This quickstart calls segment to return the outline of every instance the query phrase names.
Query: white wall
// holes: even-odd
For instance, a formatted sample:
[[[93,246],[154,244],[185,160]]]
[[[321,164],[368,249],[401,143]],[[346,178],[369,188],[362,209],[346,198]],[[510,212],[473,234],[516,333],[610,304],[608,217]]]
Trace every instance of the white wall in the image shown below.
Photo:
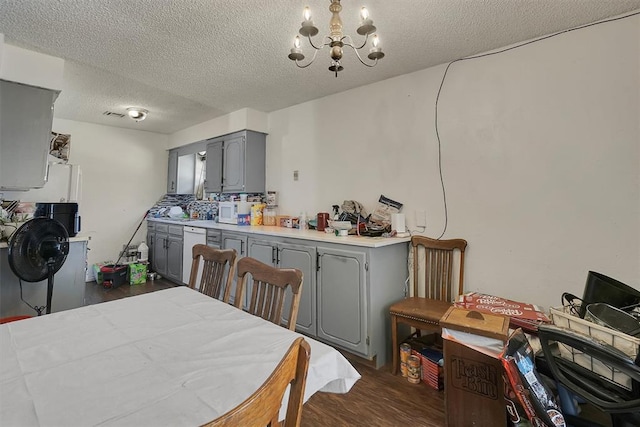
[[[575,31],[494,56],[455,63],[450,69],[440,97],[439,126],[449,217],[445,238],[462,237],[469,241],[464,288],[548,306],[559,306],[563,290],[581,295],[588,271],[593,269],[640,289],[640,16]],[[380,194],[404,203],[409,227],[415,229],[415,210],[427,210],[427,235],[438,238],[444,227],[443,200],[438,171],[438,149],[434,125],[434,104],[445,66],[439,66],[270,113],[267,143],[267,189],[279,191],[280,213],[297,215],[302,210],[313,215],[347,199],[357,199],[372,211]],[[299,181],[293,181],[293,170],[299,170]]]
[[[165,194],[167,178],[167,152],[168,136],[161,134],[106,126],[61,119],[54,119],[53,132],[71,134],[70,163],[81,165],[83,181],[82,199],[79,206],[82,223],[81,234],[90,236],[88,259],[89,265],[106,260],[115,260],[122,248],[129,240],[148,209]],[[146,222],[134,237],[133,243],[141,241],[146,238]]]
[[[238,131],[249,129],[260,132],[267,132],[267,117],[266,113],[247,108],[245,108],[225,115],[184,129],[174,133],[169,136],[169,148],[173,148]]]

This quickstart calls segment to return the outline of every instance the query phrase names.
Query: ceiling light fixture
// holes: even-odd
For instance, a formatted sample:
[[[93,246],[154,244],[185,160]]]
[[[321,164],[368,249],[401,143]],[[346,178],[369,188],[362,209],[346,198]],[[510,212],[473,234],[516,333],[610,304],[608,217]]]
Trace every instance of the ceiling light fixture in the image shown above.
[[[305,20],[301,25],[299,32],[303,37],[307,37],[311,46],[315,49],[313,56],[309,63],[303,65],[299,62],[304,60],[305,56],[300,48],[300,36],[296,36],[293,47],[290,52],[288,58],[294,61],[299,68],[305,68],[312,64],[315,60],[317,52],[327,46],[330,48],[331,63],[329,67],[330,71],[334,72],[336,77],[344,68],[341,64],[341,60],[343,55],[343,47],[347,46],[353,49],[357,57],[363,65],[370,67],[375,66],[379,59],[383,58],[384,54],[379,46],[379,41],[377,35],[372,36],[372,46],[367,57],[374,62],[372,63],[365,62],[360,55],[359,50],[363,49],[367,44],[370,35],[374,33],[376,30],[366,8],[362,6],[361,13],[361,24],[356,30],[358,34],[365,37],[364,42],[359,46],[354,45],[351,36],[343,34],[340,14],[342,7],[339,0],[332,0],[328,9],[333,13],[329,23],[330,34],[323,37],[327,41],[323,44],[317,47],[313,42],[312,37],[318,34],[318,28],[314,26],[311,20],[311,15],[309,7],[305,7],[303,15]]]
[[[148,113],[148,110],[141,108],[135,107],[131,107],[126,109],[129,117],[138,122],[143,120],[147,117]]]

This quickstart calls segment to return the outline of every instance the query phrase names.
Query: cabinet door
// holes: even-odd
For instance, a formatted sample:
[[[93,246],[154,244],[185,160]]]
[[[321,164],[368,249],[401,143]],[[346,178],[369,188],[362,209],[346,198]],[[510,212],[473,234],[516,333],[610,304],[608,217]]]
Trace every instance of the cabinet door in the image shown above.
[[[45,184],[45,180],[53,116],[53,103],[58,94],[54,91],[7,81],[0,81],[0,152],[0,188],[11,190],[24,190],[32,188],[42,188]]]
[[[173,150],[169,152],[168,163],[167,191],[167,193],[175,194],[177,191],[178,165],[178,150]]]
[[[277,258],[277,249],[276,242],[260,240],[258,239],[248,238],[248,256],[249,256],[271,266],[276,266]]]
[[[223,249],[235,249],[237,253],[237,259],[239,259],[246,256],[247,244],[247,239],[246,235],[234,233],[226,232],[222,232],[222,245]],[[236,292],[237,280],[237,274],[232,285],[230,302],[234,304]],[[247,300],[248,302],[247,292],[245,292],[243,306],[245,309],[248,305]]]
[[[311,246],[282,243],[278,245],[278,268],[295,268],[301,270],[303,274],[303,281],[302,292],[296,324],[296,330],[314,337],[316,336],[316,293],[315,272],[316,248]],[[292,293],[288,290],[285,296],[285,307],[289,307],[291,302]],[[283,315],[283,320],[288,320],[290,314],[286,311]]]
[[[150,268],[155,270],[155,265],[154,256],[155,250],[154,245],[156,237],[155,235],[155,231],[147,229],[147,234],[146,243],[149,249],[148,258],[148,259],[150,263]]]
[[[222,181],[223,177],[222,173],[223,157],[223,141],[216,141],[208,144],[206,150],[206,169],[205,192],[209,193],[212,192],[222,192]]]
[[[152,251],[153,255],[152,263],[154,270],[158,273],[163,276],[167,275],[167,245],[168,235],[164,233],[156,233]]]
[[[318,316],[317,334],[320,338],[351,351],[368,355],[366,285],[366,254],[362,252],[332,249],[317,247],[319,266],[317,278]]]
[[[167,260],[166,264],[167,268],[167,277],[168,277],[182,284],[182,267],[183,259],[182,255],[183,251],[183,239],[177,237],[169,236],[167,240]]]
[[[245,166],[245,136],[239,136],[224,140],[223,186],[223,192],[243,191],[245,186],[244,184]]]

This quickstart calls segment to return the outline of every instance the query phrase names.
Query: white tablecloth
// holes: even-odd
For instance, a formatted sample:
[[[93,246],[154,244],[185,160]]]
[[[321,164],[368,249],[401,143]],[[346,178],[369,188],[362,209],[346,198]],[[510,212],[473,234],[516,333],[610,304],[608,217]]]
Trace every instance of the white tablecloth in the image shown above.
[[[241,403],[265,381],[296,337],[300,335],[184,287],[178,287],[161,291],[0,325],[0,426],[164,426],[195,426],[214,419]],[[305,336],[311,347],[311,356],[304,401],[318,391],[346,393],[361,376],[337,350]]]

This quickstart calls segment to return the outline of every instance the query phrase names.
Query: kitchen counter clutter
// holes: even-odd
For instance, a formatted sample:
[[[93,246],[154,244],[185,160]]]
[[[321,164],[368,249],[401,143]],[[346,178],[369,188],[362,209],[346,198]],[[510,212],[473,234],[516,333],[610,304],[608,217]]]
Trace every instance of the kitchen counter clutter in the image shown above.
[[[409,242],[411,237],[363,237],[351,235],[347,236],[335,236],[334,234],[322,232],[315,230],[302,230],[291,228],[272,226],[241,226],[226,224],[221,224],[211,220],[180,220],[153,218],[148,218],[148,222],[157,222],[219,230],[256,234],[266,236],[283,237],[347,245],[367,247],[375,248]]]
[[[408,271],[407,266],[410,237],[378,237],[338,236],[314,230],[304,230],[273,226],[243,226],[222,224],[207,220],[180,220],[149,218],[147,237],[152,269],[177,283],[182,283],[182,253],[190,249],[182,245],[185,226],[205,229],[207,245],[224,249],[235,249],[239,258],[249,256],[269,265],[281,268],[297,268],[303,272],[303,288],[296,325],[296,331],[368,360],[378,368],[386,364],[390,357],[391,332],[388,308],[394,302],[403,298]],[[235,282],[231,294],[235,295]]]

